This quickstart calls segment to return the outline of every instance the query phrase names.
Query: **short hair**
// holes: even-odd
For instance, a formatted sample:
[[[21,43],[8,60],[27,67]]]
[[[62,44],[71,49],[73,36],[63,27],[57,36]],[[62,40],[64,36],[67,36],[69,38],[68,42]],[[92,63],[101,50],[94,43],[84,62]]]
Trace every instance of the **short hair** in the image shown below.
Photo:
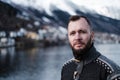
[[[91,32],[93,29],[92,25],[90,21],[86,16],[74,15],[69,18],[69,22],[72,21],[76,21],[80,19],[80,18],[84,18],[90,26]]]

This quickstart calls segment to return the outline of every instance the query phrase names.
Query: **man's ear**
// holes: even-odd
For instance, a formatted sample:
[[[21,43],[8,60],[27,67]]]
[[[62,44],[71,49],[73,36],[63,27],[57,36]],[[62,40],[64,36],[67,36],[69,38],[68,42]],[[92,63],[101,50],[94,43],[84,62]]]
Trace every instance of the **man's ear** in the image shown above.
[[[94,40],[94,32],[92,30],[91,34],[91,38],[93,42]]]

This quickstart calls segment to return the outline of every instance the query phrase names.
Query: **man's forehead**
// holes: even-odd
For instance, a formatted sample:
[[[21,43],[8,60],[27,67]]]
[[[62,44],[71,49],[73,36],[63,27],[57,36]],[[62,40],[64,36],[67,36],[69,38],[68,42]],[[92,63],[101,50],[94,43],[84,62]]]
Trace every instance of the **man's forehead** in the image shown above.
[[[75,21],[70,21],[68,25],[68,30],[70,28],[74,28],[78,26],[82,26],[86,27],[84,26],[88,27],[89,25],[86,20],[85,18],[81,18]]]
[[[78,23],[82,24],[80,23],[88,24],[87,20],[85,18],[81,18],[75,21],[70,21],[69,24]]]

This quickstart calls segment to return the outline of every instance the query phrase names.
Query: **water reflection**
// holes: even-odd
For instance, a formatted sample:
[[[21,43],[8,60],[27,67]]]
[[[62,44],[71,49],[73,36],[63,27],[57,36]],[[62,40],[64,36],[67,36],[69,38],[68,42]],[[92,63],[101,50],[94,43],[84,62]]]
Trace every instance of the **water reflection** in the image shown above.
[[[4,74],[4,76],[6,72],[7,73],[11,70],[13,65],[14,65],[15,59],[15,47],[10,47],[6,48],[0,48],[0,76]]]
[[[66,46],[57,46],[46,48],[39,48],[23,49],[16,49],[15,47],[3,48],[0,49],[0,80],[55,80],[60,80],[60,78],[61,70],[62,66],[67,60],[72,58],[72,52],[69,46],[65,45]],[[119,55],[120,49],[120,45],[115,45],[117,44],[113,45],[104,45],[104,47],[103,49],[103,45],[96,45],[97,49],[101,52],[106,54],[103,54],[114,60],[115,61],[117,61],[120,66],[120,62],[119,58],[120,54]],[[113,48],[116,47],[117,46],[117,48]],[[110,57],[113,56],[115,57]]]

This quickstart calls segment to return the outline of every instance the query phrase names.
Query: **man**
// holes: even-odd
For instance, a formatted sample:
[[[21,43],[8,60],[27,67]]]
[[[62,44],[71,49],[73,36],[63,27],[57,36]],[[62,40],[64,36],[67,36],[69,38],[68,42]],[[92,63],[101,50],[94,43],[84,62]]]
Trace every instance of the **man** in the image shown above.
[[[93,41],[94,41],[94,33],[92,29],[92,26],[90,22],[87,17],[83,16],[75,15],[70,18],[68,25],[68,36],[69,42],[73,52],[74,58],[66,62],[63,66],[61,74],[61,80],[120,80],[120,67],[110,60],[101,54],[95,49]]]

